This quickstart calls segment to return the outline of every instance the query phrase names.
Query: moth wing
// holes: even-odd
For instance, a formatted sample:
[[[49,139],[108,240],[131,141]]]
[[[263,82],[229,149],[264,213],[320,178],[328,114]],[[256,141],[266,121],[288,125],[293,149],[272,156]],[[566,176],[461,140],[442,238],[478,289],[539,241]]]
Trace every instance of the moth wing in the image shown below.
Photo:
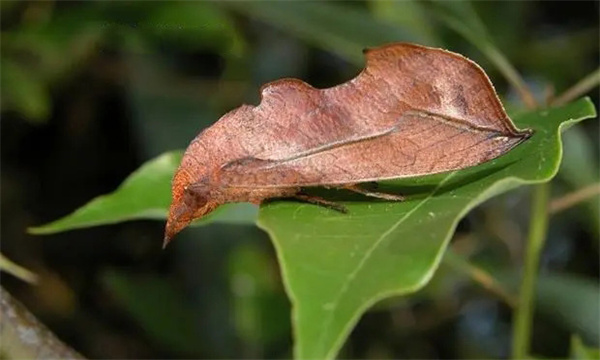
[[[226,124],[230,127],[244,129],[242,135],[233,140],[237,142],[231,146],[244,146],[242,153],[261,159],[282,160],[312,152],[331,145],[374,136],[383,133],[394,126],[394,119],[384,114],[374,117],[371,107],[364,115],[347,105],[348,98],[329,93],[325,90],[319,90],[298,79],[283,79],[265,85],[261,90],[261,101],[259,105],[252,108],[246,116],[235,118],[236,124]]]
[[[270,187],[330,185],[425,175],[458,169],[479,164],[502,154],[530,136],[530,132],[517,130],[506,114],[489,80],[481,68],[462,56],[442,50],[406,44],[396,44],[367,51],[367,66],[359,76],[345,83],[328,89],[318,90],[299,80],[285,79],[267,85],[263,88],[261,104],[252,109],[252,122],[256,122],[244,138],[235,139],[240,145],[246,147],[239,157],[225,164],[223,171],[223,184],[233,186]]]
[[[336,144],[307,154],[286,159],[260,159],[251,157],[229,164],[222,169],[221,178],[223,185],[231,187],[246,187],[255,188],[336,185],[427,175],[454,170],[476,165],[497,157],[525,140],[527,136],[518,137],[508,136],[500,132],[484,128],[475,128],[435,115],[421,112],[409,111],[399,118],[395,127],[376,136]]]
[[[439,49],[434,49],[408,44],[394,44],[366,51],[366,67],[357,77],[343,84],[328,89],[317,89],[299,79],[284,79],[265,84],[261,90],[261,103],[257,106],[246,106],[244,110],[217,123],[210,136],[222,148],[235,150],[238,159],[250,156],[262,159],[283,160],[298,154],[306,153],[331,145],[380,134],[395,124],[405,111],[412,110],[452,117],[476,127],[485,127],[513,136],[521,135],[506,114],[488,78],[478,65],[460,55]],[[241,129],[235,136],[231,136],[231,129]]]

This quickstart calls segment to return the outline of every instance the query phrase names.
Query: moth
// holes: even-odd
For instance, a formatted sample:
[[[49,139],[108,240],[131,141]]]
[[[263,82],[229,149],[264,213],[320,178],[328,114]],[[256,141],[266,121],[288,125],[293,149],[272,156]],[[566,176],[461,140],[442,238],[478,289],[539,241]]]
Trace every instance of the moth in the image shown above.
[[[302,188],[320,186],[346,189],[374,197],[394,201],[403,200],[401,195],[369,191],[358,184],[388,179],[420,176],[460,169],[477,165],[502,155],[531,136],[532,130],[518,130],[507,115],[487,75],[476,63],[454,52],[407,43],[395,43],[365,50],[366,65],[359,75],[345,83],[326,89],[317,89],[298,79],[282,79],[264,85],[261,89],[261,101],[257,106],[243,105],[229,112],[191,141],[174,176],[172,184],[172,202],[165,231],[164,245],[192,221],[202,217],[224,203],[245,202],[259,204],[267,199],[288,197],[341,209],[335,203],[303,193]]]

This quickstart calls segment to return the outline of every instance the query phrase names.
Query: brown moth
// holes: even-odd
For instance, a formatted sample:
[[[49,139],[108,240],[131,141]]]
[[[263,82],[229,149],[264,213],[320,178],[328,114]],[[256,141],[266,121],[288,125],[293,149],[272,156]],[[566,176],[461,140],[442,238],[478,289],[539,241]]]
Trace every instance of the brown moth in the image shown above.
[[[334,203],[300,193],[303,187],[322,186],[347,189],[386,200],[401,200],[403,196],[368,191],[359,187],[359,183],[396,178],[412,177],[455,170],[477,165],[500,156],[531,136],[531,130],[518,131],[503,108],[488,77],[477,64],[458,54],[444,50],[403,43],[395,43],[365,51],[366,67],[356,78],[332,88],[317,89],[298,79],[282,79],[264,85],[261,90],[261,100],[259,106],[243,105],[225,114],[218,122],[201,132],[190,144],[174,177],[172,185],[172,200],[164,238],[165,245],[190,222],[207,214],[222,204],[236,202],[260,203],[269,198],[290,197],[335,207]]]

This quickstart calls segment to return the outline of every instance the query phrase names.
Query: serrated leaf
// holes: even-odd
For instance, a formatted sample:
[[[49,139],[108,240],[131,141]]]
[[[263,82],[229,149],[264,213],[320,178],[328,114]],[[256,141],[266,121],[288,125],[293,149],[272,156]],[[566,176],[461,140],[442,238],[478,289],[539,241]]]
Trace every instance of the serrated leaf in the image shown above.
[[[343,214],[321,207],[287,201],[272,202],[261,208],[258,225],[270,234],[276,248],[286,288],[293,305],[293,312],[296,358],[334,358],[359,317],[371,306],[384,298],[414,292],[424,286],[432,276],[439,263],[458,221],[471,209],[492,196],[522,185],[547,182],[557,173],[562,153],[559,131],[583,119],[595,116],[595,110],[589,99],[583,99],[566,106],[521,115],[513,119],[520,128],[530,127],[535,130],[534,136],[504,156],[474,168],[437,175],[385,183],[388,191],[397,191],[409,196],[403,203],[375,202],[363,198],[343,202],[350,212]]]
[[[47,234],[87,227],[117,223],[129,220],[144,219],[166,219],[167,211],[171,201],[170,189],[172,176],[181,159],[182,154],[178,151],[163,154],[143,165],[128,177],[117,190],[110,194],[97,197],[72,213],[60,219],[44,225],[29,228],[28,232],[35,234]],[[220,209],[214,216],[209,216],[194,224],[203,224],[216,220],[231,223],[253,223],[256,217],[257,211],[256,207],[250,204],[231,204]]]

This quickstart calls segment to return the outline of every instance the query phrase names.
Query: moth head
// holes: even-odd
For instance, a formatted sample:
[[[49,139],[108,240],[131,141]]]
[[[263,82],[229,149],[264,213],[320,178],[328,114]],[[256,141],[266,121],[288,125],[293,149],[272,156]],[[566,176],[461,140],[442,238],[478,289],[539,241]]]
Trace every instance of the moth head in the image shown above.
[[[173,181],[172,192],[172,202],[169,211],[164,237],[163,248],[171,241],[174,236],[190,224],[194,220],[202,217],[216,208],[217,204],[211,201],[209,188],[207,183],[204,179],[200,181],[194,182],[190,181],[186,173],[179,170]]]

